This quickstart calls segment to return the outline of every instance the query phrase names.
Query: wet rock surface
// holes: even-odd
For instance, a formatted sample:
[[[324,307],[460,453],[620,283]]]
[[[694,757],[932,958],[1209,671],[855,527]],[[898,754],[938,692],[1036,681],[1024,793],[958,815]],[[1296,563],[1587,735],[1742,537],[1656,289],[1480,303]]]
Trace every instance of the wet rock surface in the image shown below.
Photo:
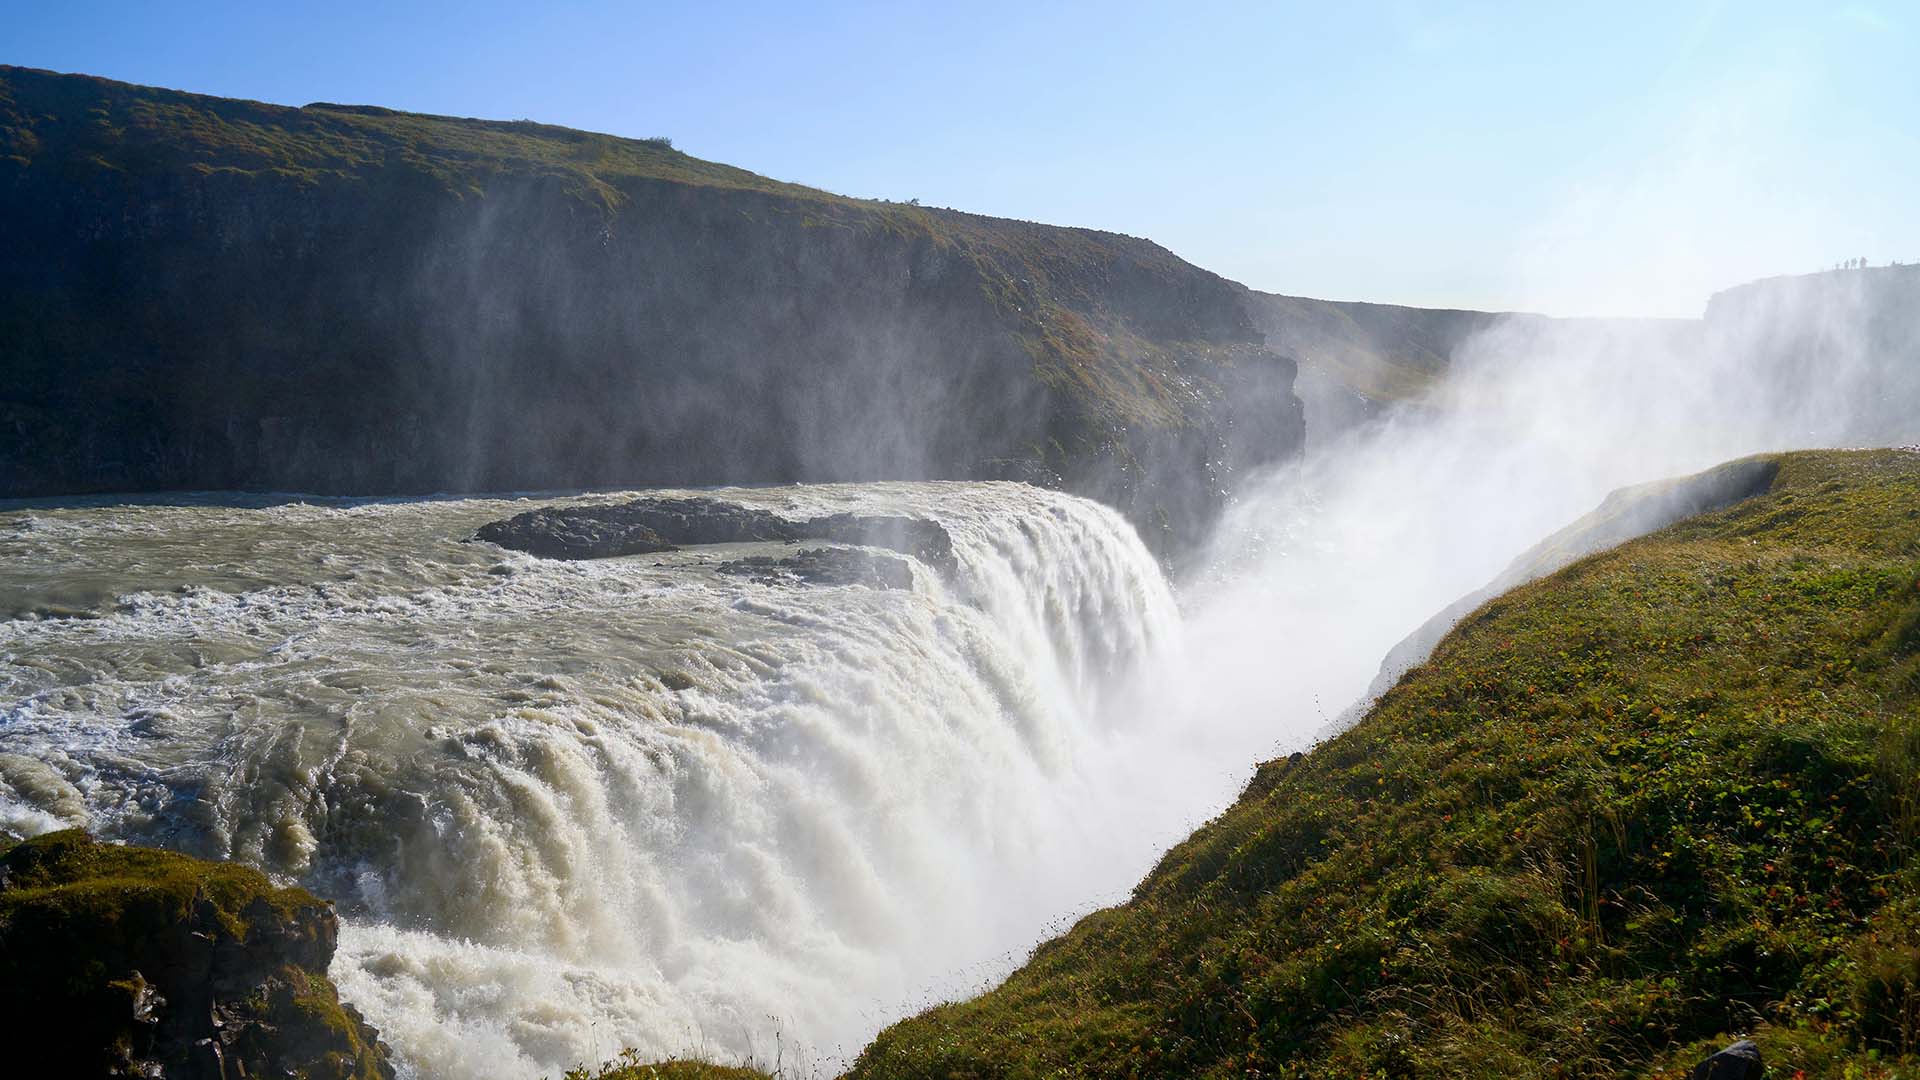
[[[325,974],[337,944],[338,922],[330,907],[302,889],[276,888],[258,871],[232,864],[205,862],[172,852],[99,843],[77,830],[31,839],[0,852],[0,1037],[8,1047],[8,1066],[24,1076],[213,1078],[295,1076],[319,1080],[393,1080],[386,1046],[352,1006],[343,1004]]]
[[[580,509],[603,515],[634,528],[647,530],[676,545],[690,545],[768,541],[788,541],[804,538],[795,524],[769,511],[702,497],[684,498],[645,498],[612,507]],[[563,517],[573,516],[574,508],[548,512]]]
[[[756,556],[724,563],[717,567],[718,572],[748,578],[766,584],[797,584],[839,586],[860,585],[876,589],[911,589],[913,572],[905,559],[854,548],[804,549],[791,557]]]
[[[1744,1039],[1733,1043],[1697,1064],[1690,1075],[1690,1080],[1757,1080],[1765,1074],[1759,1046],[1751,1040]]]
[[[474,538],[547,558],[588,559],[661,552],[677,549],[643,524],[625,519],[616,507],[585,507],[560,511],[545,507],[481,526]]]
[[[947,576],[958,571],[951,538],[938,522],[905,516],[838,514],[793,521],[766,510],[708,498],[645,498],[614,506],[544,507],[480,527],[474,538],[547,558],[590,559],[675,550],[680,546],[726,543],[824,541],[884,548],[912,557]],[[826,549],[803,553],[805,575],[833,575],[824,567],[853,565]],[[760,565],[761,559],[748,559],[725,565]],[[898,575],[890,571],[875,579],[898,580]],[[909,587],[910,573],[905,583],[886,587]],[[770,563],[802,560],[766,560]]]
[[[958,567],[950,537],[945,528],[933,521],[899,516],[867,516],[841,514],[810,519],[801,526],[804,539],[820,539],[890,549],[912,557],[946,575],[956,574]]]

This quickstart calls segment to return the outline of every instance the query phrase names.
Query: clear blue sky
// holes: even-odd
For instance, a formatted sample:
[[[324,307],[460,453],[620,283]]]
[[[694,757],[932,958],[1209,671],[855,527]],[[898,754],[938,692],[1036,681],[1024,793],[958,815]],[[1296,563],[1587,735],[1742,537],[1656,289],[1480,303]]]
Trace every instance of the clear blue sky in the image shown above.
[[[1907,2],[1517,4],[876,4],[358,3],[106,3],[0,0],[0,61],[294,105],[320,99],[489,118],[528,118],[629,136],[668,135],[687,152],[830,190],[1150,236],[1191,261],[1260,289],[1326,297],[1590,314],[1696,314],[1712,290],[1758,276],[1815,270],[1849,257],[1920,262],[1920,11]]]

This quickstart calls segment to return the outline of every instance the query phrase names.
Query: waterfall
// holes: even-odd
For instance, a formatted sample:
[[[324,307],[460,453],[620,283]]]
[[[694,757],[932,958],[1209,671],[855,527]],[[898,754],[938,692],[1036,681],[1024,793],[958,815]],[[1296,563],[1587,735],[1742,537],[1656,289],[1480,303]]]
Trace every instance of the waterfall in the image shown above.
[[[724,491],[719,496],[787,513],[902,512],[939,520],[954,540],[957,575],[916,565],[912,590],[766,584],[714,572],[717,562],[755,545],[580,563],[551,562],[462,541],[478,523],[520,508],[498,500],[69,506],[0,513],[0,555],[32,546],[36,560],[3,559],[16,617],[0,625],[0,727],[13,751],[0,757],[0,817],[19,832],[81,822],[109,834],[250,861],[335,899],[345,919],[335,979],[422,1078],[549,1075],[622,1049],[769,1060],[776,1044],[828,1062],[852,1053],[883,1023],[1016,958],[1053,917],[1131,882],[1163,836],[1111,835],[1125,771],[1109,768],[1140,721],[1143,678],[1178,662],[1181,626],[1167,582],[1130,527],[1104,506],[1020,485],[899,483]],[[28,579],[24,561],[62,565],[59,581]]]

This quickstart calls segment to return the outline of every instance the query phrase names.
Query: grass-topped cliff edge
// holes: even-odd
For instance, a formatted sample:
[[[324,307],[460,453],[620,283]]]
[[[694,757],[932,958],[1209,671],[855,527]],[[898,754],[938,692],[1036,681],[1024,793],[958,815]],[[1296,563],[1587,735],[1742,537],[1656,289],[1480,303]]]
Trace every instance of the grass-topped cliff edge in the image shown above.
[[[1351,729],[1308,754],[1263,764],[1237,803],[1168,854],[1125,905],[1088,916],[994,991],[905,1020],[883,1032],[851,1071],[857,1078],[1677,1076],[1736,1034],[1756,1037],[1777,1076],[1920,1076],[1920,593],[1920,453],[1879,451],[1787,454],[1764,494],[1584,560],[1481,606]]]

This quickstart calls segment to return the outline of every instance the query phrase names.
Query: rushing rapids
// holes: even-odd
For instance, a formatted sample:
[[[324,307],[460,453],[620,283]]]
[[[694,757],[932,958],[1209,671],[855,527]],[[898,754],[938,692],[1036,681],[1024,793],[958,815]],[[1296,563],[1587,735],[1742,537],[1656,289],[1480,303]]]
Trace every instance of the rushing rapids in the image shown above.
[[[768,1060],[795,1044],[832,1059],[972,965],[1035,940],[1045,919],[1131,881],[1163,837],[1113,829],[1129,772],[1110,766],[1140,706],[1134,674],[1163,670],[1179,649],[1179,617],[1156,564],[1117,514],[1088,501],[1015,484],[897,484],[736,490],[727,499],[789,515],[907,513],[940,521],[954,539],[955,573],[914,564],[912,589],[819,586],[719,573],[727,560],[793,554],[781,543],[726,544],[589,562],[550,561],[469,540],[478,525],[527,508],[522,500],[310,501],[214,497],[0,507],[0,826],[20,834],[80,823],[110,835],[244,861],[308,885],[337,902],[348,923],[333,975],[421,1077],[536,1076],[633,1046],[650,1055],[695,1051]]]

